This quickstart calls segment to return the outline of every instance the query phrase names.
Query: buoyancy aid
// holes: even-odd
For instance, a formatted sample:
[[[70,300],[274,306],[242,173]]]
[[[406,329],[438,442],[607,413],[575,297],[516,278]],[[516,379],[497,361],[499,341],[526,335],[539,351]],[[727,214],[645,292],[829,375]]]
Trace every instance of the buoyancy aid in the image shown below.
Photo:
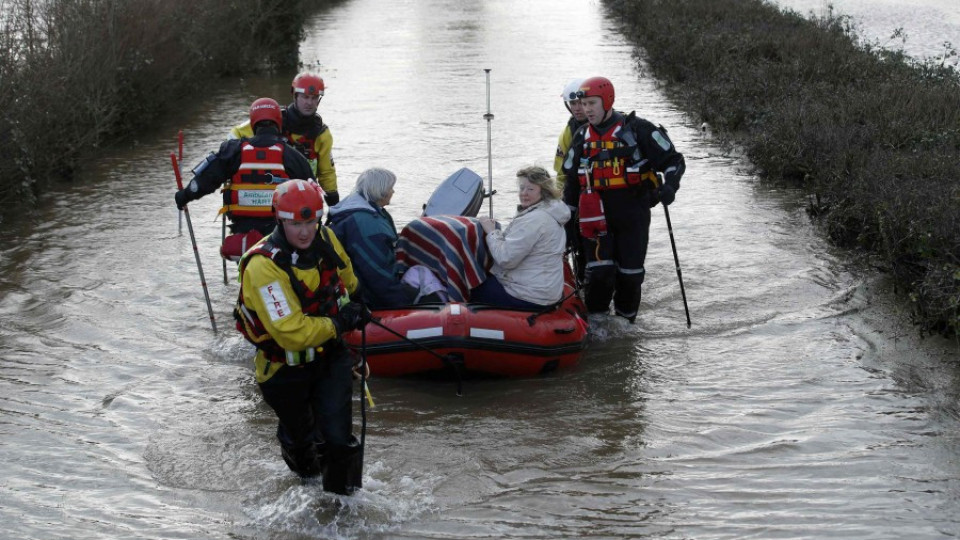
[[[304,117],[294,110],[293,112],[289,106],[284,112],[282,136],[295,148],[303,154],[310,163],[313,170],[315,170],[319,157],[316,147],[316,142],[322,133],[328,129],[319,115],[315,115],[311,117]]]
[[[632,112],[628,117],[620,119],[602,131],[589,124],[583,127],[583,148],[578,169],[578,178],[582,189],[588,186],[593,190],[600,191],[638,186],[642,189],[654,189],[659,186],[659,178],[649,166],[649,162],[640,156],[636,140],[628,125],[634,116]]]
[[[291,252],[279,244],[272,235],[248,251],[242,258],[239,265],[239,273],[242,278],[247,265],[251,258],[258,255],[268,257],[289,276],[291,285],[300,301],[302,312],[309,316],[334,317],[339,311],[340,306],[350,300],[346,290],[339,277],[338,270],[346,266],[329,241],[328,233],[326,227],[320,227],[317,238],[311,247],[316,257],[316,267],[320,275],[319,283],[317,289],[312,289],[294,274]],[[282,348],[267,332],[258,314],[243,302],[243,290],[241,285],[238,302],[233,314],[236,321],[236,327],[245,339],[257,347],[269,361],[283,363],[293,366],[313,361],[317,356],[316,350],[312,348],[301,351],[289,351]]]
[[[248,140],[241,143],[241,164],[229,182],[225,183],[221,191],[223,195],[223,206],[220,211],[232,219],[237,217],[258,218],[272,218],[273,214],[271,203],[276,185],[289,179],[284,164],[283,156],[284,148],[282,143],[261,147],[253,146]]]

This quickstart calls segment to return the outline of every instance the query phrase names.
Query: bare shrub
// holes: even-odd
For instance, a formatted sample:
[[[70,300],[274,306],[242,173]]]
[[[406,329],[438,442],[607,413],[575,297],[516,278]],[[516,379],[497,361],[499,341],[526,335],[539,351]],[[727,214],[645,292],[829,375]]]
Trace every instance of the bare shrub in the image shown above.
[[[951,333],[960,331],[960,168],[960,74],[939,61],[919,62],[875,44],[860,43],[846,18],[832,15],[809,19],[759,0],[604,0],[611,14],[622,19],[624,31],[634,38],[657,76],[669,82],[673,96],[714,128],[715,132],[743,148],[762,178],[798,183],[811,191],[812,209],[833,241],[875,254],[881,266],[892,272],[916,302],[918,320],[924,328]]]
[[[13,209],[30,207],[38,184],[51,180],[69,180],[86,150],[136,131],[190,90],[219,75],[233,74],[296,61],[305,4],[319,5],[321,0],[0,0],[0,144],[0,209],[0,221]]]

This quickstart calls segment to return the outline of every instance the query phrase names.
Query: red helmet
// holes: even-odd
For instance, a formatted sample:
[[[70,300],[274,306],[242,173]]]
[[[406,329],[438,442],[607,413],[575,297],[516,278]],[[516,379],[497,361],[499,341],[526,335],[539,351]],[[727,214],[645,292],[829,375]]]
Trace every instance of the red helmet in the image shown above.
[[[605,111],[612,109],[614,102],[614,87],[610,80],[604,77],[590,77],[582,82],[580,87],[579,96],[583,98],[596,96],[602,98],[602,105]]]
[[[302,93],[311,96],[323,96],[325,88],[323,79],[319,76],[312,73],[307,72],[297,75],[292,81],[291,92],[294,96],[298,93]]]
[[[272,205],[278,219],[293,220],[300,220],[319,219],[323,211],[323,201],[321,189],[316,183],[307,180],[293,179],[282,183],[277,186],[273,194]]]
[[[282,126],[282,113],[281,108],[277,102],[270,98],[261,98],[254,101],[250,108],[250,123],[251,127],[256,128],[257,124],[263,121],[273,121],[278,127]]]

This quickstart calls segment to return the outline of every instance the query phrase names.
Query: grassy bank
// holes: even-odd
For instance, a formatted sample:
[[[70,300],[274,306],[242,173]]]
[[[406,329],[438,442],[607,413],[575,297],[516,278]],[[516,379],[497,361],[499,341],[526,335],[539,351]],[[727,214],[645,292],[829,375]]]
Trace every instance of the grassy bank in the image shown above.
[[[758,0],[604,0],[611,17],[622,22],[625,33],[636,41],[657,78],[666,82],[670,95],[693,116],[710,124],[721,140],[742,149],[764,179],[794,182],[810,191],[810,209],[832,240],[843,246],[861,248],[876,257],[878,266],[892,273],[913,302],[919,325],[928,330],[957,335],[960,323],[960,77],[953,69],[912,61],[901,54],[858,42],[846,19],[830,15],[812,20]]]
[[[296,63],[304,12],[336,0],[0,0],[0,221],[16,216],[17,209],[30,208],[39,189],[50,181],[71,179],[81,157],[99,144],[149,126],[152,119],[212,77]]]

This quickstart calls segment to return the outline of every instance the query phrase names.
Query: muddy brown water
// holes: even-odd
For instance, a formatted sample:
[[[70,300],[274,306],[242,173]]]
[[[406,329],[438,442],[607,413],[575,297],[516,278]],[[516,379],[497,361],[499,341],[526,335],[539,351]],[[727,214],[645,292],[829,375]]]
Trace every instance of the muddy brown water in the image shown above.
[[[487,177],[486,67],[491,69],[494,216],[510,219],[515,202],[514,171],[528,164],[549,165],[566,116],[558,94],[569,78],[604,73],[617,85],[617,105],[664,124],[687,159],[688,171],[671,212],[694,326],[687,330],[662,210],[655,211],[641,315],[636,326],[596,316],[588,349],[578,368],[534,379],[467,382],[462,398],[444,381],[374,379],[363,492],[343,499],[296,481],[277,456],[273,418],[252,381],[251,350],[232,329],[230,311],[238,289],[232,267],[224,284],[217,248],[220,234],[215,195],[193,204],[191,212],[220,333],[212,334],[188,236],[179,230],[169,158],[177,129],[185,130],[187,167],[215,148],[253,99],[265,94],[286,100],[291,73],[223,81],[126,147],[111,149],[87,169],[86,177],[45,197],[43,208],[15,224],[0,252],[0,460],[0,539],[565,538],[947,538],[960,533],[960,460],[957,345],[937,339],[918,339],[885,280],[824,243],[805,217],[802,198],[795,191],[760,186],[742,159],[724,152],[700,131],[699,122],[673,107],[593,2],[417,1],[352,0],[311,19],[300,55],[324,75],[329,89],[319,109],[333,130],[341,190],[347,193],[361,169],[388,166],[401,177],[390,210],[400,226],[417,215],[437,182],[464,165]]]

